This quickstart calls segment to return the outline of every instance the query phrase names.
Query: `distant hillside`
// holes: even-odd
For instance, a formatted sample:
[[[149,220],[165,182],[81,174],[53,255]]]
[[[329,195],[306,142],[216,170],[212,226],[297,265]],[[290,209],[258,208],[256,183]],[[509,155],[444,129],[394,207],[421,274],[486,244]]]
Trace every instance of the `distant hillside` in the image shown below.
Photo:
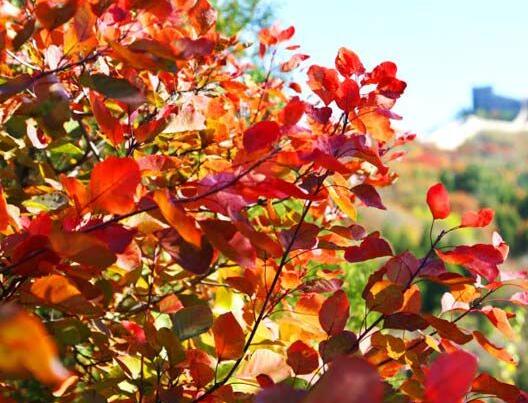
[[[407,156],[400,162],[396,163],[395,168],[400,177],[396,184],[382,192],[382,196],[391,213],[365,211],[369,222],[385,223],[386,235],[402,249],[420,247],[420,243],[427,242],[425,231],[428,227],[431,218],[425,208],[424,195],[430,185],[437,181],[442,181],[449,189],[452,196],[452,206],[455,213],[449,225],[457,225],[461,212],[485,206],[494,208],[496,212],[494,226],[479,239],[476,232],[465,230],[459,232],[466,242],[489,241],[492,230],[498,230],[511,246],[513,259],[510,263],[514,268],[525,265],[524,258],[528,253],[528,163],[528,130],[517,132],[505,132],[496,130],[476,133],[454,149],[442,149],[430,143],[414,142],[407,147]]]

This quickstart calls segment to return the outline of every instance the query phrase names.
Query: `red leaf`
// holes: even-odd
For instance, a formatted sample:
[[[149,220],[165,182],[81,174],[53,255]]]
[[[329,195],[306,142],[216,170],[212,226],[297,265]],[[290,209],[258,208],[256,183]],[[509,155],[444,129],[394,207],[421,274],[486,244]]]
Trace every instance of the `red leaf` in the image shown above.
[[[298,98],[300,97],[293,97],[288,103],[280,113],[280,117],[282,122],[285,126],[292,126],[296,124],[300,120],[304,113],[305,107],[305,103]]]
[[[445,187],[442,183],[438,183],[429,188],[427,195],[427,203],[432,214],[434,219],[444,219],[448,217],[450,213],[450,207],[449,196],[447,191]]]
[[[145,344],[147,341],[146,335],[144,330],[141,326],[134,322],[125,320],[121,322],[122,326],[129,332],[132,337],[134,342],[140,344]]]
[[[319,96],[327,107],[335,98],[335,94],[339,86],[339,80],[336,70],[330,69],[315,65],[312,65],[308,71],[308,84],[313,91]]]
[[[396,99],[402,94],[406,87],[406,82],[396,79],[397,66],[392,62],[383,62],[374,69],[371,73],[367,73],[364,80],[362,82],[363,85],[368,84],[377,84],[377,87],[381,94],[389,98]]]
[[[269,375],[265,374],[260,374],[256,376],[256,379],[260,387],[264,389],[265,388],[271,387],[276,384],[275,383],[271,377]]]
[[[452,353],[443,353],[432,364],[426,377],[425,386],[425,397],[428,403],[433,403],[460,402],[469,390],[477,369],[477,359],[471,354],[460,350]]]
[[[300,340],[296,340],[287,350],[287,363],[293,370],[295,374],[300,375],[310,374],[318,368],[319,364],[319,357],[317,351]]]
[[[117,146],[121,144],[124,140],[124,130],[118,119],[113,116],[105,105],[101,96],[90,90],[89,98],[92,108],[93,114],[102,132],[108,139],[112,145]]]
[[[134,200],[134,195],[141,178],[138,164],[132,158],[124,157],[126,158],[109,157],[109,158],[95,165],[91,175],[89,187],[91,195],[89,204],[100,208],[112,214],[126,214],[133,210],[135,205]]]
[[[383,204],[380,196],[376,190],[372,185],[365,184],[361,184],[356,186],[351,189],[354,194],[367,206],[376,208],[386,210],[386,208]]]
[[[0,231],[4,231],[8,227],[9,223],[9,215],[7,209],[7,204],[3,193],[3,189],[0,185]]]
[[[436,250],[437,255],[446,263],[461,265],[473,273],[483,276],[489,283],[495,280],[499,274],[499,270],[497,265],[503,263],[504,259],[502,254],[498,249],[491,245],[483,244],[478,244],[470,246],[459,246],[450,251],[444,252]]]
[[[319,321],[323,329],[329,336],[335,335],[343,331],[349,318],[349,302],[344,290],[338,290],[323,303],[319,312]]]
[[[218,317],[215,321],[212,328],[217,356],[220,361],[225,360],[232,360],[240,358],[244,352],[245,337],[244,332],[232,313],[228,312]]]
[[[214,252],[212,247],[205,237],[201,239],[201,247],[199,248],[185,241],[179,233],[171,228],[167,228],[159,233],[158,235],[161,245],[169,255],[173,258],[175,262],[185,270],[198,275],[202,275],[208,272],[213,259]]]
[[[360,246],[352,246],[347,248],[345,252],[345,259],[351,263],[360,262],[384,256],[392,256],[392,251],[388,242],[378,236],[371,234],[361,242]]]
[[[357,337],[353,332],[347,331],[346,330],[330,337],[326,340],[321,341],[319,345],[319,352],[324,362],[328,363],[332,361],[341,356],[351,354],[358,348]]]
[[[488,208],[484,208],[476,212],[471,211],[465,212],[462,216],[461,227],[485,227],[490,224],[493,219],[494,215],[494,211]]]
[[[343,47],[339,49],[339,50],[335,60],[335,65],[338,71],[345,77],[349,77],[353,74],[362,74],[366,71],[360,59],[356,53]]]
[[[283,383],[279,383],[266,388],[259,392],[255,399],[255,403],[279,403],[283,402],[294,403],[303,403],[307,391],[296,389],[292,386]]]
[[[335,99],[336,103],[340,109],[347,113],[353,110],[359,104],[360,100],[359,86],[354,80],[350,79],[346,79],[341,83],[340,83],[338,88],[335,92]]]
[[[494,307],[488,306],[481,309],[481,312],[485,314],[492,324],[504,335],[511,340],[516,340],[516,335],[511,326],[508,319],[508,314],[504,310]]]
[[[243,141],[245,150],[250,153],[267,148],[273,143],[279,139],[281,133],[279,125],[275,122],[269,121],[263,121],[254,125],[245,131]]]
[[[296,225],[290,228],[279,233],[279,240],[286,249],[291,243],[290,250],[303,249],[309,250],[316,246],[317,242],[317,236],[320,230],[320,229],[317,225],[303,222],[300,226]]]
[[[364,360],[356,357],[348,356],[344,357],[340,357],[334,360],[327,371],[315,385],[303,403],[362,403],[366,402],[373,403],[381,403],[383,396],[383,384],[376,369],[370,364]]]
[[[405,252],[401,254],[394,257],[387,261],[385,265],[387,273],[387,276],[392,282],[406,286],[414,275],[415,276],[419,266],[420,266],[420,262],[411,252]]]

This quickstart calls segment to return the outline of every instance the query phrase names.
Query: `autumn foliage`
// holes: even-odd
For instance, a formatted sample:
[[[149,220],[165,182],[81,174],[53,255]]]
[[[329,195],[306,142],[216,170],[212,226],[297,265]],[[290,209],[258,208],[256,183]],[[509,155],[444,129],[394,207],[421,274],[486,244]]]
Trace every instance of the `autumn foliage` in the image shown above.
[[[509,251],[497,233],[489,244],[449,245],[442,243],[449,232],[488,226],[494,217],[490,209],[465,213],[459,225],[447,229],[434,224],[450,215],[449,195],[442,184],[433,185],[424,199],[432,214],[431,248],[425,256],[416,256],[410,251],[397,255],[378,231],[368,232],[360,223],[357,207],[386,209],[377,189],[391,185],[397,177],[393,169],[402,152],[396,149],[414,137],[395,133],[390,121],[400,117],[391,110],[406,88],[393,62],[383,62],[370,70],[351,49],[340,48],[333,67],[305,66],[306,58],[291,41],[295,29],[266,28],[259,33],[259,53],[266,70],[260,79],[237,37],[228,38],[215,31],[216,11],[207,0],[43,0],[14,2],[0,0],[0,144],[2,153],[0,199],[0,381],[2,398],[11,399],[24,388],[22,379],[35,378],[62,401],[225,402],[377,402],[387,399],[435,402],[477,401],[481,396],[495,396],[507,402],[526,402],[528,394],[479,370],[477,355],[464,347],[471,343],[498,360],[515,364],[515,358],[480,331],[463,326],[466,315],[485,317],[503,338],[517,338],[509,322],[513,313],[491,303],[494,292],[516,289],[509,303],[528,305],[528,276],[500,271]],[[363,290],[364,307],[350,306],[343,277],[345,264],[374,260],[378,265]],[[441,312],[425,312],[422,307],[422,283],[431,282],[445,287]],[[363,325],[354,329],[349,322],[350,309],[365,311]],[[305,82],[294,82],[290,71],[308,68]]]

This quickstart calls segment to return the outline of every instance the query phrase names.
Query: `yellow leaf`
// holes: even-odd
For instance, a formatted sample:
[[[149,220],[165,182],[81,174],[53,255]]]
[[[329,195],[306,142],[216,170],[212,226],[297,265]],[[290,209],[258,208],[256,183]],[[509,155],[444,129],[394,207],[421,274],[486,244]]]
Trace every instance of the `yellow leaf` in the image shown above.
[[[347,180],[339,173],[335,172],[331,178],[327,179],[327,187],[329,194],[333,201],[343,213],[344,213],[351,219],[355,221],[357,218],[357,212],[356,208],[353,203],[351,197],[350,186]]]
[[[439,347],[438,348],[438,343],[436,342],[434,338],[428,335],[425,335],[425,341],[428,346],[434,350],[440,353],[441,351]]]

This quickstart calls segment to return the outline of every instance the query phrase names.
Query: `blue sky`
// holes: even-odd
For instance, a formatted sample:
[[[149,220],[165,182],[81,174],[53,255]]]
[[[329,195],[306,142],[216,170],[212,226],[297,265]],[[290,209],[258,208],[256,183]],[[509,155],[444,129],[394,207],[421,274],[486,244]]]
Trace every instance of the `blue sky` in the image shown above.
[[[293,25],[297,28],[294,42],[302,46],[301,51],[311,55],[310,63],[331,66],[339,46],[345,46],[357,52],[367,67],[372,67],[380,61],[391,60],[398,64],[400,77],[408,82],[408,88],[395,111],[404,116],[403,127],[425,136],[429,130],[447,121],[461,109],[471,105],[471,88],[476,85],[491,84],[498,93],[528,99],[528,0],[362,0],[271,0],[276,7],[278,19],[282,26]]]

